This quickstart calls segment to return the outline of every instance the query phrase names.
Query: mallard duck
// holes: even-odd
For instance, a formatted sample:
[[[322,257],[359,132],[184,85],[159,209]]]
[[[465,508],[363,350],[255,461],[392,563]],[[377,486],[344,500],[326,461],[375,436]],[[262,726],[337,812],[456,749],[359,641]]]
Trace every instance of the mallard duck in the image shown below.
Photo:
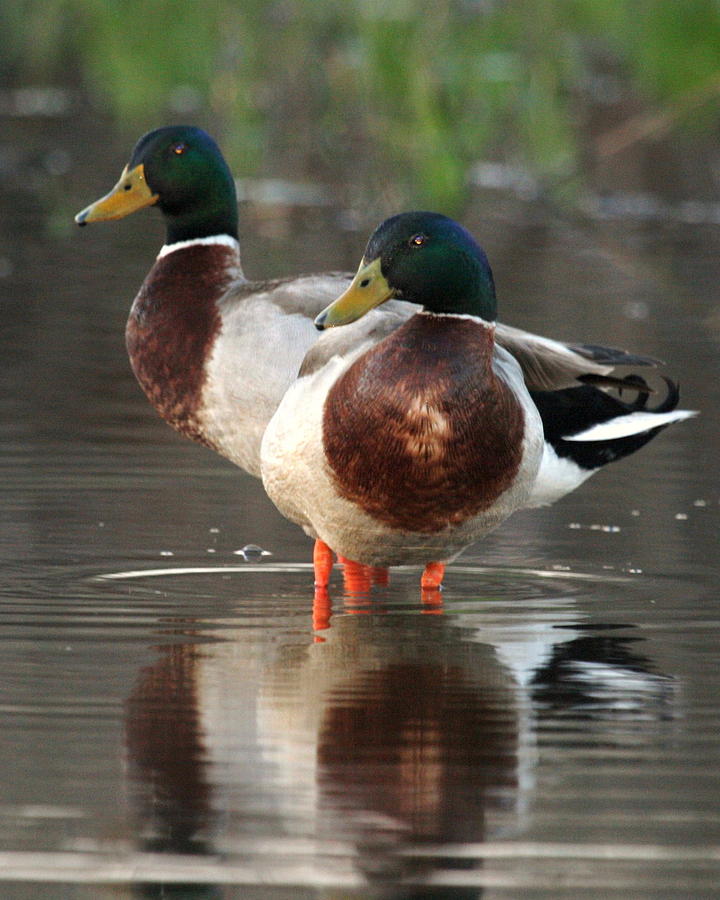
[[[636,376],[623,380],[598,374],[596,358],[583,366],[582,353],[550,342],[505,329],[504,347],[495,324],[497,304],[493,276],[485,253],[463,226],[437,213],[409,212],[387,219],[371,236],[358,271],[348,289],[316,318],[319,330],[350,323],[394,297],[415,303],[415,313],[380,341],[372,334],[349,345],[341,327],[320,339],[307,355],[298,378],[286,393],[265,432],[261,449],[262,475],[266,491],[281,512],[315,538],[315,584],[326,585],[333,552],[359,564],[380,567],[402,564],[423,564],[422,588],[438,588],[447,563],[519,508],[549,503],[576,487],[601,465],[638,448],[666,425],[692,414],[675,410],[678,390],[669,382],[668,400],[653,412],[645,409],[647,384]],[[634,387],[643,398],[632,405],[610,397],[593,384],[565,385],[588,378]],[[632,359],[593,347],[593,355],[610,363]]]
[[[215,141],[200,128],[173,126],[154,130],[140,139],[113,190],[75,216],[79,225],[120,218],[148,206],[157,206],[165,219],[167,238],[133,303],[126,329],[126,342],[131,364],[139,383],[161,416],[180,433],[213,449],[257,477],[260,473],[259,450],[264,429],[297,372],[304,356],[318,337],[312,319],[349,284],[349,276],[340,274],[304,275],[270,281],[248,281],[242,272],[238,239],[238,207],[233,177]]]
[[[233,178],[216,142],[200,128],[169,125],[146,134],[137,143],[114,189],[75,216],[79,225],[121,218],[146,207],[156,206],[165,218],[166,240],[133,303],[125,334],[131,365],[143,389],[162,417],[181,433],[212,448],[255,476],[260,475],[260,445],[265,428],[318,336],[312,320],[349,285],[351,275],[339,273],[312,274],[269,281],[248,281],[243,274],[239,254],[237,198]],[[596,346],[570,346],[497,323],[495,339],[519,360],[530,386],[540,389],[573,386],[579,376],[605,378],[616,364],[653,364],[651,360]],[[392,301],[336,335],[335,350],[347,354],[357,341],[379,340],[403,323],[415,310],[410,303]]]

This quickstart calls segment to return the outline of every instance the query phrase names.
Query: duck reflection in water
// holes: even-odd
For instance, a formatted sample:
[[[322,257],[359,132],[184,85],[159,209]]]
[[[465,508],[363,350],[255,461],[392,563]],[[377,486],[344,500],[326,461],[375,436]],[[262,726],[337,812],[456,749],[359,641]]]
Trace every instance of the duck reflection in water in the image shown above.
[[[355,673],[352,684],[338,685],[328,696],[318,736],[318,785],[323,804],[345,819],[344,828],[354,832],[358,850],[358,864],[370,883],[386,884],[422,880],[435,868],[460,868],[464,864],[458,860],[403,857],[395,851],[407,845],[479,842],[496,832],[498,818],[502,818],[505,806],[512,811],[518,788],[518,722],[512,696],[489,646],[476,645],[470,655],[474,658],[470,667],[437,658],[426,661],[407,660]],[[391,896],[431,896],[418,887]],[[478,897],[476,889],[446,896]]]
[[[351,896],[366,898],[476,900],[482,895],[484,864],[481,853],[465,859],[452,848],[522,834],[534,791],[538,722],[563,710],[586,713],[611,735],[615,709],[628,710],[631,694],[646,726],[670,716],[673,702],[672,680],[656,675],[626,632],[582,633],[565,604],[556,621],[537,634],[534,654],[529,644],[507,641],[507,630],[478,629],[479,618],[380,614],[334,616],[321,644],[291,628],[260,639],[254,629],[218,632],[221,641],[199,644],[190,624],[177,632],[178,643],[162,647],[158,661],[144,670],[127,704],[127,747],[142,851],[242,858],[259,872],[254,896],[276,898],[259,887],[268,877],[277,885],[284,865],[282,839],[307,839],[306,871],[339,871],[339,885],[360,881],[366,886]],[[243,896],[212,885],[141,885],[137,896]],[[292,897],[336,898],[338,889],[325,891],[309,883],[293,892]],[[248,849],[247,838],[266,842],[257,860]]]
[[[197,680],[198,659],[201,649],[196,643],[179,643],[161,647],[158,661],[144,669],[126,705],[126,739],[141,847],[146,852],[201,856],[213,852],[210,838],[212,816],[211,789],[205,770],[205,740],[200,721],[200,702]],[[156,883],[135,885],[134,895],[140,897],[172,897],[196,900],[213,900],[222,896],[221,890],[213,885]]]

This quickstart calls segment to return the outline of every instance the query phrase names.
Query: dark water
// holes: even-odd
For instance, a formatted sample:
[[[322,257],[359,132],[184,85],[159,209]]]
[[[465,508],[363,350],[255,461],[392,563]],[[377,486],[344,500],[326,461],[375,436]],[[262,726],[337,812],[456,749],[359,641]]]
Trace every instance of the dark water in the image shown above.
[[[609,468],[555,508],[519,514],[448,570],[442,607],[422,607],[416,571],[398,571],[368,596],[345,593],[339,572],[332,583],[332,608],[313,608],[309,541],[273,510],[256,481],[175,435],[154,416],[131,378],[122,343],[129,303],[162,238],[153,213],[81,232],[69,228],[70,215],[111,184],[126,148],[113,139],[81,166],[74,142],[60,136],[69,167],[61,179],[46,160],[42,135],[28,130],[16,166],[6,171],[0,201],[4,231],[0,265],[2,392],[2,609],[0,621],[0,882],[7,898],[103,897],[276,898],[712,897],[720,879],[719,448],[717,411],[720,245],[717,226],[621,219],[570,224],[545,211],[492,193],[478,196],[468,220],[494,261],[504,320],[560,337],[620,345],[665,359],[681,383],[684,406],[702,410],[702,417],[669,430],[636,456]],[[243,208],[245,268],[254,275],[355,266],[365,235],[339,232],[334,209]],[[253,542],[273,555],[247,561],[235,552]]]

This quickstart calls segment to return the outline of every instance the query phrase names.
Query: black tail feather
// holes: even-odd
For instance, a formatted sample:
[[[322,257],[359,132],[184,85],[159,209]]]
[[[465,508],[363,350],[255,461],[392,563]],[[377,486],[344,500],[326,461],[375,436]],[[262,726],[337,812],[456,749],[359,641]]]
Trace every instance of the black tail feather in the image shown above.
[[[588,344],[579,344],[571,347],[571,349],[583,356],[596,362],[613,366],[649,366],[653,367],[665,365],[662,361],[655,358],[629,353],[625,351],[600,345]]]
[[[647,405],[650,388],[641,376],[633,375],[624,379],[621,388],[637,391],[637,398],[632,402],[626,402],[588,384],[556,391],[530,391],[531,396],[541,416],[546,440],[550,443],[559,457],[570,459],[584,469],[592,470],[633,453],[646,444],[667,426],[662,425],[644,432],[610,440],[592,441],[568,441],[563,438],[580,433],[595,425],[623,415],[639,411],[666,413],[675,409],[679,401],[679,389],[676,383],[663,376],[667,389],[667,396],[656,406],[650,409]]]

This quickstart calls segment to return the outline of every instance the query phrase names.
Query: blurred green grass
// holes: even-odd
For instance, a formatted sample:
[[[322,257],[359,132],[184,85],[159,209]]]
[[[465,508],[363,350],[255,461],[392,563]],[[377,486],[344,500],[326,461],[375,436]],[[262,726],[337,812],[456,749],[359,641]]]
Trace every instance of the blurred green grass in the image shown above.
[[[681,127],[710,130],[720,119],[720,4],[711,0],[438,0],[432,5],[374,0],[279,0],[275,2],[214,0],[6,0],[0,7],[0,78],[5,85],[43,83],[80,85],[97,109],[105,110],[131,135],[167,122],[185,120],[205,126],[219,137],[235,171],[329,180],[346,186],[348,204],[362,204],[370,191],[392,209],[411,195],[415,203],[459,213],[466,199],[468,171],[478,159],[497,159],[528,172],[542,183],[566,181],[583,172],[592,161],[593,109],[611,104],[631,115],[642,109],[662,110],[670,106]]]

